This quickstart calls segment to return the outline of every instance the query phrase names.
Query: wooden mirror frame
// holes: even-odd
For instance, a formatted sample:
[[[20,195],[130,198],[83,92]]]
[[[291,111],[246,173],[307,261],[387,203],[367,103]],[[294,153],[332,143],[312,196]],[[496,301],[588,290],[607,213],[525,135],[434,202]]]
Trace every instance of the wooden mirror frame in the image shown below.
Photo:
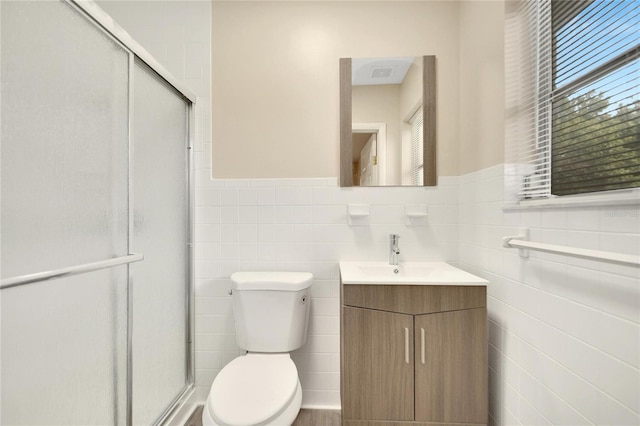
[[[423,86],[423,145],[424,177],[423,186],[437,186],[436,151],[436,76],[435,55],[423,56],[423,76],[422,80]],[[352,58],[340,58],[340,183],[341,187],[353,187],[353,152],[352,129]]]

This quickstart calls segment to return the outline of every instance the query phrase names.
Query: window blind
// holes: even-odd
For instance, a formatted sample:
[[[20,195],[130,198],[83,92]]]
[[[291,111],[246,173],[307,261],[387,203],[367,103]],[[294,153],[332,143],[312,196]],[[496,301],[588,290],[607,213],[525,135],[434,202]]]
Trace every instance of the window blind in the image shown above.
[[[505,74],[506,96],[505,158],[509,166],[506,179],[509,192],[515,194],[515,199],[527,199],[545,197],[550,195],[550,157],[549,152],[551,119],[548,100],[551,88],[551,40],[550,36],[551,16],[550,0],[506,2],[505,41]]]
[[[565,195],[636,187],[640,187],[640,2],[636,0],[582,0],[572,2],[552,1],[553,43],[553,86],[551,94],[552,114],[551,177],[552,194]]]
[[[421,106],[416,113],[412,117],[409,122],[411,126],[411,181],[412,185],[422,185],[424,181],[424,161],[423,152],[424,148],[423,137],[423,110]]]

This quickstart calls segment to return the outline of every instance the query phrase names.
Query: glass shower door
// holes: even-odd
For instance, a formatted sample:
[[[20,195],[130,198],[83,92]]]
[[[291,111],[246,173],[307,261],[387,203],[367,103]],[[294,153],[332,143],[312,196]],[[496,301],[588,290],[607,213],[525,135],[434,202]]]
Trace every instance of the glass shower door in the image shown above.
[[[68,1],[4,1],[0,1],[1,101],[1,127],[0,188],[2,199],[0,222],[1,392],[0,424],[81,425],[152,424],[163,418],[192,384],[189,335],[190,265],[189,155],[188,142],[192,103],[156,73],[138,58],[156,63],[131,42],[114,40],[106,18],[94,15],[90,5]],[[143,262],[124,264],[140,259],[131,253],[145,254]]]
[[[2,212],[0,218],[1,250],[1,273],[3,280],[120,257],[128,255],[128,96],[129,55],[127,51],[88,20],[71,5],[64,2],[45,2],[1,1],[1,176]],[[1,424],[50,424],[67,425],[122,424],[126,423],[127,381],[126,332],[128,267],[127,265],[1,290]]]
[[[189,263],[188,176],[188,152],[187,148],[188,106],[186,101],[144,64],[136,60],[134,67],[133,162],[133,212],[134,227],[132,251],[145,254],[145,260],[132,266],[134,275],[133,298],[133,424],[152,424],[187,385],[188,323],[187,319]]]

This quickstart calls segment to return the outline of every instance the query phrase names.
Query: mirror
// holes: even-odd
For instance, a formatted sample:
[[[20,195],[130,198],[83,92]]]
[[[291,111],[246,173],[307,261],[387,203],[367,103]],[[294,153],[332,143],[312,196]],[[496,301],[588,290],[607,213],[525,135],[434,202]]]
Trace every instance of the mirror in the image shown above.
[[[435,56],[415,57],[363,58],[340,58],[340,186],[433,186],[437,185],[436,161]]]

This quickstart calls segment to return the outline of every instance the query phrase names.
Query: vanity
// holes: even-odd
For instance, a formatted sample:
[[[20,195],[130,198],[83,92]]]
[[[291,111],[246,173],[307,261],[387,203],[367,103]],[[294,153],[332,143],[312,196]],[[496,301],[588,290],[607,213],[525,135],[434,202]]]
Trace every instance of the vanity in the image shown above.
[[[396,266],[383,262],[340,262],[341,288],[341,382],[342,416],[344,426],[461,425],[486,425],[488,421],[488,363],[486,293],[487,281],[442,262],[407,262]]]

